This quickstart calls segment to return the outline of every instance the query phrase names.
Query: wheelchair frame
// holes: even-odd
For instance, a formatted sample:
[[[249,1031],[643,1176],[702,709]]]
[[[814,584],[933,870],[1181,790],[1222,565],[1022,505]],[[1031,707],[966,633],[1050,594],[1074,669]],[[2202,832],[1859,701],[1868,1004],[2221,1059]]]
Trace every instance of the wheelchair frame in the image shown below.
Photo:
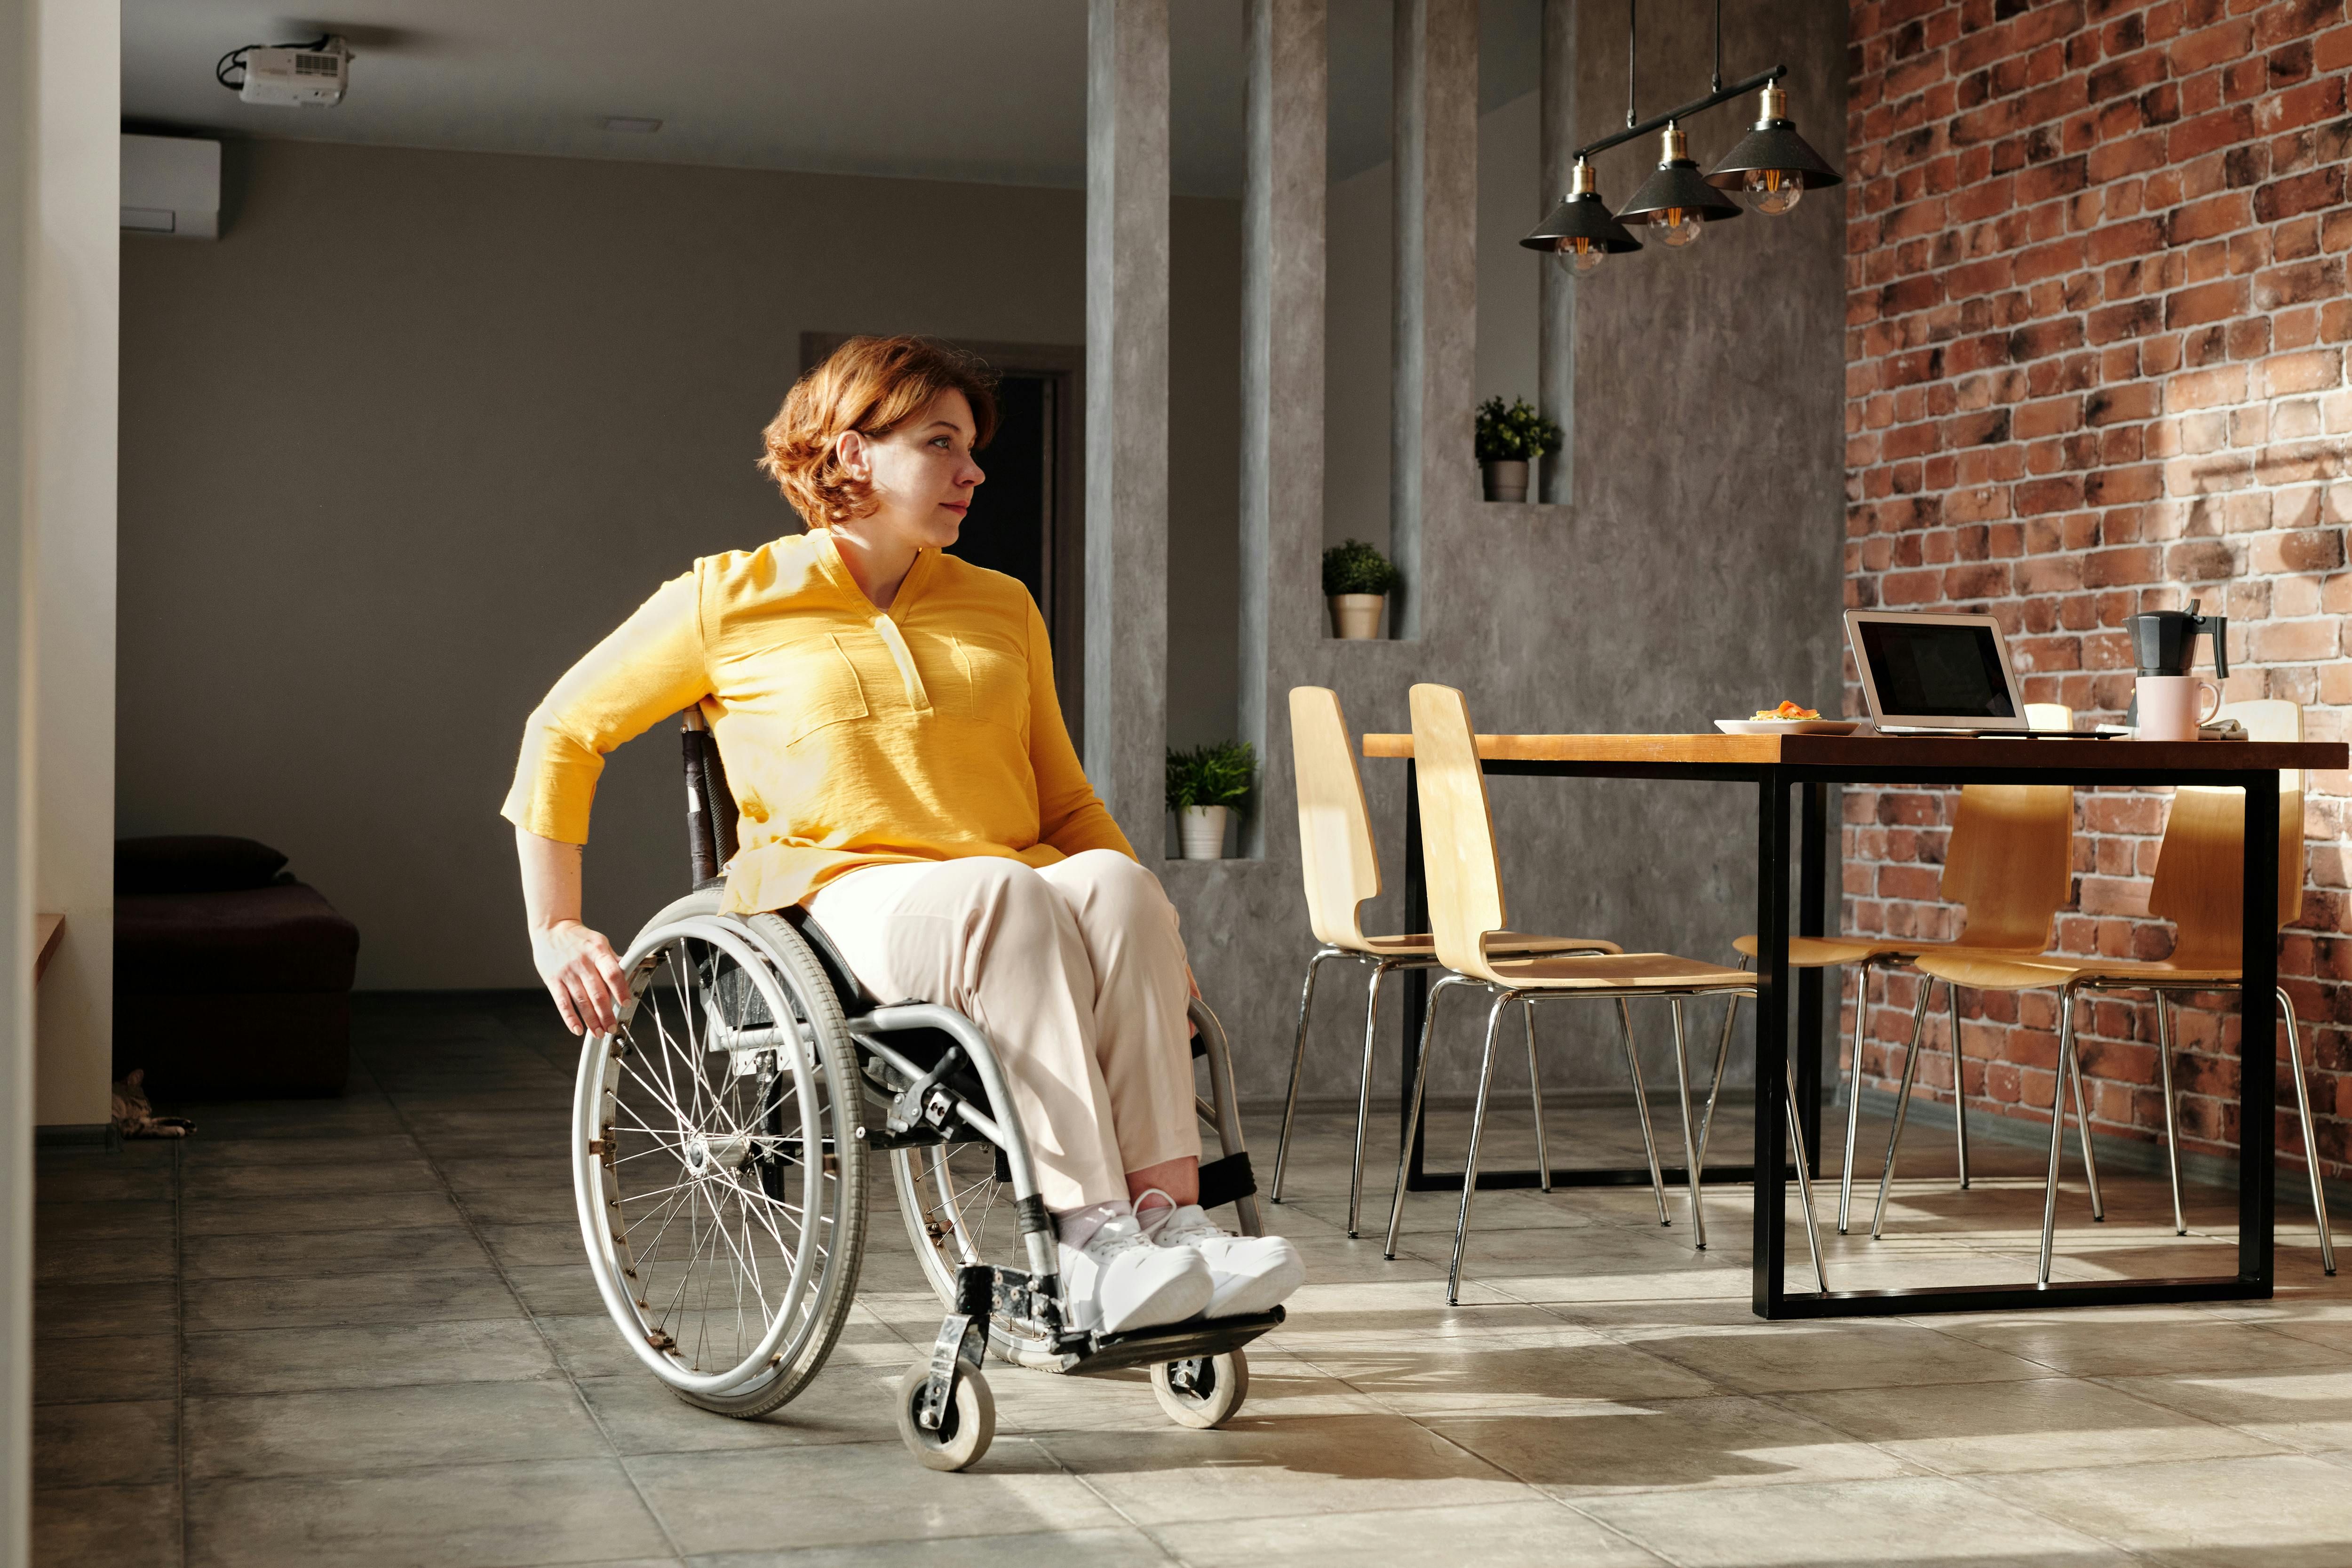
[[[804,910],[759,923],[713,911],[655,920],[631,948],[632,996],[624,1026],[635,1014],[636,987],[673,941],[702,942],[750,973],[747,957],[765,971],[795,1020],[789,1029],[769,1002],[765,1026],[736,1027],[708,1019],[698,1048],[757,1064],[760,1055],[827,1048],[787,969],[770,955],[782,942],[796,939],[839,1003],[859,1100],[854,1134],[867,1153],[984,1143],[994,1151],[997,1176],[1011,1187],[1025,1269],[992,1258],[954,1266],[951,1300],[929,1354],[900,1384],[899,1431],[915,1456],[931,1468],[962,1469],[985,1454],[994,1417],[980,1364],[992,1343],[1002,1359],[1047,1373],[1089,1376],[1150,1365],[1162,1407],[1186,1426],[1216,1426],[1237,1409],[1248,1384],[1242,1347],[1284,1321],[1283,1309],[1116,1334],[1069,1328],[1060,1287],[1055,1226],[1040,1197],[1029,1141],[1013,1115],[1002,1061],[984,1031],[955,1009],[929,1003],[877,1003]],[[761,1374],[687,1376],[659,1363],[667,1348],[639,1332],[614,1291],[625,1241],[604,1212],[619,1206],[610,1126],[599,1125],[584,1053],[575,1132],[589,1152],[574,1156],[581,1218],[589,1248],[608,1265],[598,1276],[608,1310],[639,1354],[681,1396],[726,1394]],[[1255,1189],[1238,1121],[1227,1040],[1213,1011],[1193,999],[1194,1057],[1207,1059],[1210,1096],[1194,1109],[1217,1131],[1223,1157],[1201,1164],[1202,1207],[1234,1204],[1244,1233],[1260,1233]],[[688,847],[696,893],[715,892],[736,849],[736,809],[716,744],[698,709],[687,710],[682,738],[688,788]],[[836,1280],[828,1270],[811,1289],[854,1291],[864,1237],[860,1229],[857,1257]],[[977,1409],[982,1431],[948,1442],[954,1410]],[[782,1402],[815,1375],[831,1349],[831,1328]],[[923,1181],[909,1160],[894,1172],[895,1181]],[[901,1191],[901,1205],[912,1228],[918,1194]],[[617,1061],[618,1031],[604,1039],[607,1056]],[[771,1327],[761,1349],[771,1349],[782,1328]],[[592,1163],[605,1175],[591,1184]],[[756,1150],[735,1159],[769,1158]]]

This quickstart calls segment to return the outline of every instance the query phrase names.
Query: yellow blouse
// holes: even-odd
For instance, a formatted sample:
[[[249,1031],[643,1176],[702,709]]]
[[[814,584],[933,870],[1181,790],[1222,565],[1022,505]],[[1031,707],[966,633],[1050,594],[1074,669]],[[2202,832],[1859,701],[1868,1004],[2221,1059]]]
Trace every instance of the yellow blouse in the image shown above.
[[[997,856],[1041,867],[1092,847],[1134,852],[1086,780],[1061,718],[1044,620],[1020,582],[931,550],[921,551],[887,613],[866,598],[826,532],[815,530],[747,551],[698,559],[690,572],[667,583],[561,679],[530,719],[504,816],[537,836],[583,845],[604,754],[668,716],[699,703],[709,719],[741,816],[724,907],[742,913],[795,905],[845,871],[867,864]]]

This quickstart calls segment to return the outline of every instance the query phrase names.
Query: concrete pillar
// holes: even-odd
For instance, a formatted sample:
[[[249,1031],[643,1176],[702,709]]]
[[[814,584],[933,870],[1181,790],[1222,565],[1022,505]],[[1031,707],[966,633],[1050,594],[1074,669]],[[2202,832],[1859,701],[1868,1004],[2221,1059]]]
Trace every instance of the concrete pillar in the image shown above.
[[[1572,149],[1580,142],[1576,114],[1575,0],[1543,0],[1539,99],[1541,187],[1529,209],[1531,228],[1567,192],[1573,163]],[[1547,258],[1539,277],[1538,402],[1541,412],[1566,433],[1572,429],[1575,378],[1575,284],[1560,267]],[[1564,505],[1573,503],[1573,440],[1542,464],[1541,502]]]
[[[1170,82],[1168,0],[1091,0],[1089,13],[1086,493],[1087,534],[1085,759],[1093,785],[1148,865],[1163,853],[1166,726]]]
[[[34,138],[34,0],[0,0],[0,1563],[15,1568],[29,1559],[34,1088],[27,932],[29,914],[29,726],[26,702],[26,343],[30,305],[26,268],[33,230],[30,174]]]
[[[1324,474],[1325,279],[1328,84],[1326,0],[1246,0],[1244,13],[1246,160],[1243,213],[1243,277],[1240,720],[1242,735],[1257,746],[1263,763],[1259,807],[1247,820],[1244,854],[1266,857],[1268,836],[1286,848],[1296,831],[1287,755],[1286,680],[1276,672],[1297,670],[1323,630],[1319,578]]]
[[[37,725],[34,897],[37,907],[66,915],[63,939],[37,994],[37,1121],[94,1134],[109,1120],[111,1047],[117,544],[116,501],[120,286],[120,0],[39,0],[36,22],[37,107],[27,358],[27,489],[33,514],[33,700]]]
[[[1424,605],[1444,602],[1445,552],[1426,546],[1477,500],[1473,434],[1476,329],[1475,249],[1478,17],[1476,0],[1394,0],[1394,271],[1391,546],[1406,583],[1398,635],[1417,638],[1424,634]]]

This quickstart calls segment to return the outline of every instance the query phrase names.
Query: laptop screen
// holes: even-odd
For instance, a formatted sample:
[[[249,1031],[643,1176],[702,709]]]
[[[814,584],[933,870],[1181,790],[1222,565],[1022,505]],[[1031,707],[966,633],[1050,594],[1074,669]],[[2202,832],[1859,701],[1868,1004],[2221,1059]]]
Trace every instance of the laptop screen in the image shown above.
[[[1883,713],[1954,719],[2015,719],[2002,668],[1997,629],[1989,626],[1870,619],[1860,621],[1857,628]]]

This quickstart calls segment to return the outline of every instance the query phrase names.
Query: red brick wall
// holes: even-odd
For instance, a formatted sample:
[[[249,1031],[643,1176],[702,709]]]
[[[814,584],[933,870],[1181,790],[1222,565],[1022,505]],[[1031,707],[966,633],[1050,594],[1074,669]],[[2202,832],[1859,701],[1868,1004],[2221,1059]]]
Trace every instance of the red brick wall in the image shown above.
[[[2121,620],[2196,597],[2231,616],[2230,698],[2287,697],[2305,704],[2308,735],[2341,739],[2352,707],[2352,583],[2343,536],[2352,514],[2352,396],[2343,364],[2352,329],[2346,89],[2352,42],[2342,0],[1855,0],[1850,52],[1847,604],[1992,612],[2006,627],[2030,700],[2066,701],[2084,718],[2120,719],[2133,678]],[[2346,774],[2315,775],[2308,800],[2305,912],[2284,943],[2281,969],[2305,1031],[2322,1159],[2334,1175],[2352,1172],[2352,948],[2347,940]],[[1935,900],[1952,796],[1895,789],[1845,797],[1846,929],[1949,937],[1958,911]],[[2056,933],[2063,950],[2161,957],[2170,929],[2144,912],[2167,802],[2158,795],[2078,793],[2075,897]],[[1964,994],[1965,1093],[1972,1109],[2046,1117],[2055,1080],[2054,996]],[[2162,1125],[2149,1009],[2120,998],[2092,1008],[2084,1047],[2099,1126],[2145,1135]],[[2188,1144],[2214,1152],[2234,1145],[2235,1017],[2184,1008],[2177,1067]],[[1864,1065],[1884,1083],[1900,1072],[1914,983],[1901,976],[1874,1004]],[[1938,995],[1920,1079],[1948,1100],[1952,1076]],[[2301,1158],[2282,1046],[2279,1147]]]

